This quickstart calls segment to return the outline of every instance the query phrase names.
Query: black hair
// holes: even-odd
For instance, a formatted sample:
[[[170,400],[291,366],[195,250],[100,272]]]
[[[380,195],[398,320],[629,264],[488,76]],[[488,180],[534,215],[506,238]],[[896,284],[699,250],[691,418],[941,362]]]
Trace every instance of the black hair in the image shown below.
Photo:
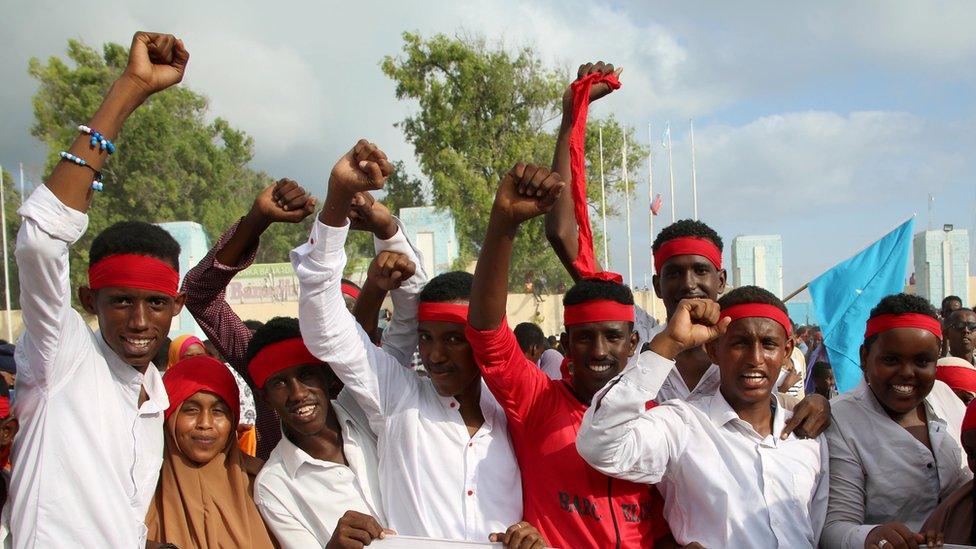
[[[798,335],[805,333],[810,330],[810,326],[804,325],[798,325],[795,330],[795,333]]]
[[[247,347],[245,355],[245,362],[249,363],[264,347],[285,340],[301,336],[298,318],[288,317],[274,317],[255,331]]]
[[[419,295],[420,302],[448,302],[460,300],[469,300],[473,281],[473,275],[467,272],[461,271],[451,271],[436,276],[428,282]]]
[[[779,309],[788,316],[788,311],[784,303],[777,297],[769,291],[757,286],[741,286],[730,291],[719,298],[718,303],[723,310],[733,306],[742,304],[753,303],[771,305]]]
[[[256,320],[244,320],[243,325],[253,332],[261,328],[264,324],[263,322]]]
[[[832,366],[828,362],[822,361],[817,361],[812,367],[809,375],[813,378],[818,378],[826,375],[828,371],[832,370]]]
[[[652,245],[652,252],[656,252],[662,245],[671,240],[683,237],[693,237],[702,238],[710,241],[715,244],[719,251],[723,251],[723,243],[721,238],[716,231],[704,223],[696,220],[684,219],[675,222],[662,229],[655,239]]]
[[[937,312],[930,302],[920,296],[902,293],[885,296],[871,311],[869,315],[869,319],[882,315],[889,314],[899,315],[912,313],[925,315],[937,320],[939,319]],[[869,348],[880,334],[876,334],[868,338],[863,341],[864,348]]]
[[[945,317],[944,321],[948,324],[949,319],[954,315],[958,313],[974,313],[973,309],[965,307],[961,307],[961,308],[954,310],[946,317]]]
[[[131,254],[148,256],[165,261],[178,270],[179,266],[180,245],[166,230],[156,225],[139,221],[123,221],[111,225],[96,236],[89,249],[89,262],[92,264],[108,256],[120,254]]]
[[[540,349],[544,349],[548,348],[548,343],[542,330],[537,324],[529,322],[524,322],[517,325],[513,331],[520,348],[526,353],[533,345],[537,345]]]
[[[959,296],[953,295],[949,295],[944,298],[941,303],[940,310],[945,312],[947,307],[948,303],[953,302],[958,302],[962,306],[962,300]]]
[[[628,286],[614,282],[600,279],[584,278],[579,281],[570,288],[564,296],[563,301],[564,306],[575,305],[596,300],[609,300],[626,305],[634,305],[633,293]]]

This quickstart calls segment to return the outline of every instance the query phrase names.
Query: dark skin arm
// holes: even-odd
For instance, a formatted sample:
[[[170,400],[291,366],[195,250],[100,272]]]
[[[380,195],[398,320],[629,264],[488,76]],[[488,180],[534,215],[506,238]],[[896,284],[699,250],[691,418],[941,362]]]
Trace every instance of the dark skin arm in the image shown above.
[[[362,139],[333,166],[330,176],[327,197],[323,208],[319,215],[319,221],[328,226],[337,227],[345,226],[353,200],[357,193],[381,189],[386,180],[393,171],[393,166],[388,160],[386,155],[374,144]]]
[[[379,310],[383,300],[388,292],[397,288],[406,280],[415,274],[416,265],[403,254],[390,251],[383,251],[376,256],[368,268],[367,278],[354,309],[354,316],[366,332],[370,334],[375,333]],[[360,318],[361,314],[371,321],[370,325],[363,324]],[[374,339],[374,345],[379,343]]]
[[[578,253],[578,230],[575,218],[573,200],[571,192],[563,192],[544,219],[547,239],[568,272],[576,282],[581,277],[573,265]],[[571,185],[572,180],[570,164],[569,138],[574,120],[572,110],[572,90],[568,87],[563,96],[563,111],[552,164],[552,171],[556,172],[567,185]],[[619,75],[623,69],[601,61],[596,63],[587,63],[579,67],[577,79],[594,72],[605,74],[614,72]],[[591,86],[590,101],[594,101],[608,94],[612,91],[605,83]]]
[[[100,132],[106,139],[114,141],[127,118],[153,94],[179,83],[182,79],[190,56],[180,40],[169,34],[138,32],[133,36],[128,63],[122,75],[114,82],[98,110],[86,125]],[[63,204],[80,212],[88,212],[94,191],[90,189],[94,174],[91,169],[66,161],[60,161],[45,184]],[[90,146],[90,136],[80,133],[67,152],[84,159],[94,170],[101,170],[109,153]]]
[[[550,210],[565,186],[558,174],[545,168],[520,163],[511,169],[503,178],[499,186],[492,209],[487,232],[479,257],[474,277],[469,308],[469,325],[478,330],[489,330],[498,328],[505,314],[508,276],[514,239],[519,225],[532,218],[543,214]]]
[[[381,203],[375,200],[370,193],[364,191],[354,195],[348,215],[351,229],[371,232],[377,238],[381,240],[387,240],[397,233],[398,227],[388,209]],[[370,278],[369,271],[359,297],[353,309],[353,314],[360,326],[369,334],[374,344],[379,345],[380,341],[377,332],[379,311],[388,292]]]
[[[371,544],[373,540],[382,539],[391,534],[395,534],[393,530],[383,528],[373,516],[349,510],[339,520],[325,549],[360,549],[365,546]]]
[[[521,521],[509,527],[504,533],[491,533],[488,540],[495,543],[502,543],[506,549],[543,549],[548,546],[547,542],[540,532],[536,528],[526,521]]]

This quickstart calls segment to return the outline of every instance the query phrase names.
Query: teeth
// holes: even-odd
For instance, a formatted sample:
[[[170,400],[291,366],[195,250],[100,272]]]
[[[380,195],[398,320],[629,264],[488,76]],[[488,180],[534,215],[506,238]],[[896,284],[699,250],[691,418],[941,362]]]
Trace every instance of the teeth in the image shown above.
[[[152,340],[153,339],[142,339],[124,338],[126,342],[130,343],[132,345],[140,347],[148,347]]]
[[[892,389],[897,393],[905,395],[909,395],[914,393],[915,387],[910,385],[891,385]]]
[[[303,406],[295,410],[295,414],[301,416],[310,416],[314,410],[314,406],[310,405],[306,406]]]
[[[595,372],[601,373],[606,371],[610,369],[610,365],[590,365],[590,369]]]
[[[748,374],[744,374],[744,376],[743,377],[756,379],[760,379],[765,377],[763,374],[759,373],[750,373]]]

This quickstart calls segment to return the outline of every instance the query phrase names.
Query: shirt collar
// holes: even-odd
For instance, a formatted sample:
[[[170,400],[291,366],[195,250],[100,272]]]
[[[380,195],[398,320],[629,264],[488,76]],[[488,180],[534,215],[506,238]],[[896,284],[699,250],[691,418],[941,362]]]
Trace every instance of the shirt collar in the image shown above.
[[[162,380],[162,376],[156,367],[151,362],[143,373],[120,358],[104,339],[100,331],[94,333],[97,340],[100,351],[106,362],[111,373],[115,379],[126,386],[134,392],[138,398],[142,388],[146,390],[148,398],[139,409],[142,414],[151,414],[165,411],[169,406],[169,400]]]
[[[291,441],[283,432],[282,436],[275,450],[281,457],[285,469],[290,478],[294,479],[303,463],[322,468],[341,467],[344,465],[314,458]],[[353,420],[350,414],[338,400],[330,401],[332,409],[338,420],[345,445],[350,430],[349,425]]]
[[[759,438],[759,435],[751,425],[741,419],[724,397],[721,390],[717,390],[709,403],[707,415],[712,422],[718,427],[722,427],[731,422],[735,422],[745,428],[746,431]],[[773,427],[770,435],[764,438],[763,442],[775,446],[779,440],[778,433],[781,433],[785,425],[785,413],[774,397],[770,394],[771,404],[773,411]]]
[[[864,378],[863,378],[855,390],[853,397],[865,408],[890,420],[890,417],[876,397]],[[925,405],[928,422],[938,422],[946,425],[945,415],[941,406],[933,397],[933,391],[930,391],[923,401]]]

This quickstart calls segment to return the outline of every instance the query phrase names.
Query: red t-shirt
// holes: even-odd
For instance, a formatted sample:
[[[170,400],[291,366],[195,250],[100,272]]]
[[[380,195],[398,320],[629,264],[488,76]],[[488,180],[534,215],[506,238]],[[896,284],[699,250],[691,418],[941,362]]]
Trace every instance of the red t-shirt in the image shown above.
[[[479,331],[468,326],[466,334],[487,385],[506,413],[514,448],[522,475],[524,519],[538,528],[552,546],[566,549],[581,548],[651,548],[655,540],[670,532],[662,515],[663,501],[657,490],[645,484],[638,484],[606,476],[592,468],[580,457],[576,448],[577,433],[587,406],[577,400],[566,380],[552,380],[525,357],[505,320],[497,330]]]

